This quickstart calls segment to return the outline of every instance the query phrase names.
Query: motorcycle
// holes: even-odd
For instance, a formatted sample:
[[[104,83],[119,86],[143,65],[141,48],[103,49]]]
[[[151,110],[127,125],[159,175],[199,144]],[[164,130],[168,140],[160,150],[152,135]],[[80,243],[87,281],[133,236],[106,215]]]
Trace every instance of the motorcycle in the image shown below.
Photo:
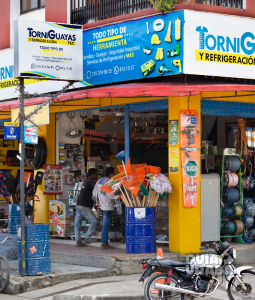
[[[203,254],[196,256],[191,256],[189,261],[184,262],[176,261],[169,259],[144,259],[139,262],[143,265],[144,271],[139,281],[143,282],[146,278],[150,277],[147,281],[144,290],[144,295],[146,300],[162,299],[170,300],[174,299],[183,300],[194,299],[198,297],[204,297],[213,295],[217,289],[223,282],[223,275],[226,279],[226,288],[227,294],[230,300],[248,299],[255,300],[255,272],[251,271],[252,267],[247,266],[235,268],[233,264],[236,258],[236,252],[235,248],[230,248],[228,241],[221,244],[216,243],[208,244],[200,248],[200,250],[207,249],[212,249],[218,254]],[[218,281],[222,275],[222,283]]]

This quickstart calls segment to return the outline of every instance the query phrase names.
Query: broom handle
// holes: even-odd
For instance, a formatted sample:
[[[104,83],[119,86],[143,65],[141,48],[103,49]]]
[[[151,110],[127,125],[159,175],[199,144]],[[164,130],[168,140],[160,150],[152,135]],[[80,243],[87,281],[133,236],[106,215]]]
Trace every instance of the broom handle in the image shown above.
[[[124,162],[122,159],[122,163],[124,170],[126,177],[127,175],[127,173]]]
[[[120,186],[120,190],[122,195],[122,199],[126,207],[130,207],[130,205],[123,192]]]
[[[142,207],[144,207],[145,206],[146,196],[145,194],[143,197],[142,203]],[[146,189],[147,191],[148,185],[149,184],[147,180]]]
[[[139,196],[137,194],[136,200],[137,202],[139,207],[143,206],[141,204],[141,202]]]
[[[130,197],[124,185],[123,186],[124,190],[131,205],[131,207],[133,207],[131,198]]]
[[[133,202],[134,202],[136,208],[138,206],[136,202],[135,196],[134,196],[132,192],[131,193]]]

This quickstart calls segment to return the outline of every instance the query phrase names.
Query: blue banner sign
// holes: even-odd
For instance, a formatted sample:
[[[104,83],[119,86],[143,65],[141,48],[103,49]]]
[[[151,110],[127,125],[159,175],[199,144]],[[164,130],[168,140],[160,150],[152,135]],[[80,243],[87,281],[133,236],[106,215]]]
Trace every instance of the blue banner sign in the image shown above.
[[[83,57],[84,63],[83,72],[84,84],[88,86],[139,79],[164,76],[173,75],[183,73],[183,57],[184,15],[183,10],[162,15],[158,15],[125,22],[89,30],[83,32]]]
[[[11,122],[4,122],[4,140],[20,140],[20,128],[19,123]]]

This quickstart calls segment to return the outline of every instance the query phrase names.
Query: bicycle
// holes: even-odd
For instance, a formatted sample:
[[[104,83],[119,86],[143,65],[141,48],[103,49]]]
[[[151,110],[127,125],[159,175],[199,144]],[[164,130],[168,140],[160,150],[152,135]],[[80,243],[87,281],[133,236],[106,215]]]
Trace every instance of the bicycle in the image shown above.
[[[10,273],[10,269],[8,261],[5,256],[0,256],[0,293],[4,291],[7,286],[9,282]],[[5,241],[10,239],[11,241],[11,238],[7,237],[1,242],[0,243],[1,244],[3,244]]]

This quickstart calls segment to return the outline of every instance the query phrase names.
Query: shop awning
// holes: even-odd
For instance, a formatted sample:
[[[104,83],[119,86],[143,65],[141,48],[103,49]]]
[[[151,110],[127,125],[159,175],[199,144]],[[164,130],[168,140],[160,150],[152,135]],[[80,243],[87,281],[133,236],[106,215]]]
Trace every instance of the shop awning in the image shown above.
[[[87,88],[79,91],[67,92],[61,95],[54,100],[54,103],[76,100],[81,100],[91,98],[126,98],[147,96],[156,97],[180,97],[192,95],[199,95],[200,92],[232,91],[255,91],[255,85],[232,83],[228,82],[220,83],[214,80],[205,80],[193,80],[188,83],[175,81],[176,82],[158,82],[155,80],[152,82],[145,82],[131,83],[94,88]],[[0,102],[0,111],[8,110],[19,107],[19,100],[15,100],[11,101]],[[25,102],[25,106],[37,105],[43,103],[50,98],[45,97],[38,97],[40,98],[26,99]]]

